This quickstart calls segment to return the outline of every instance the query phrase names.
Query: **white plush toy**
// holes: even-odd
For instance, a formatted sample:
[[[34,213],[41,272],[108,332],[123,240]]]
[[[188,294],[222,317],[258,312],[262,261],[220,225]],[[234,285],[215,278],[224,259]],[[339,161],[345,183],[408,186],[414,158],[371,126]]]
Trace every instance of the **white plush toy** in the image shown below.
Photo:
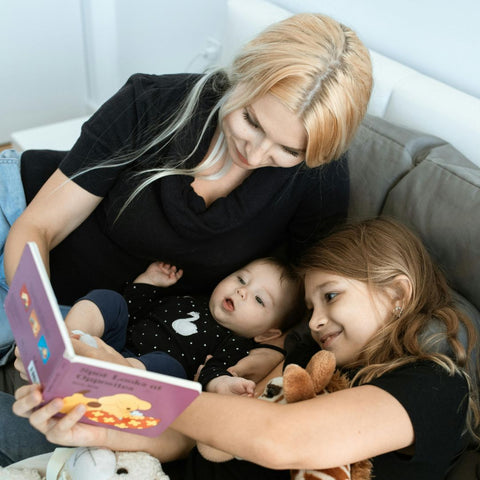
[[[0,467],[0,480],[43,480],[46,478],[40,475],[39,471],[35,469],[19,468],[6,468]]]
[[[118,478],[125,480],[169,480],[168,476],[163,472],[160,462],[154,457],[144,452],[114,452],[108,449],[79,447],[74,449],[57,449],[48,462],[45,473],[38,469],[18,468],[10,467],[0,470],[0,480],[103,480],[114,480]]]

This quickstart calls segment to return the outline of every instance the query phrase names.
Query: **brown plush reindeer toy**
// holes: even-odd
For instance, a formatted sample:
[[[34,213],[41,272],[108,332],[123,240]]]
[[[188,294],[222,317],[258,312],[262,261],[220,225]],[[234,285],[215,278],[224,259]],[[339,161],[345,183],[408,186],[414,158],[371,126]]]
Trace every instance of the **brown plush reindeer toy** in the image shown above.
[[[321,394],[325,394],[348,388],[348,379],[335,370],[336,366],[334,354],[327,351],[320,351],[313,356],[305,369],[292,363],[286,367],[283,376],[272,379],[265,388],[264,393],[258,398],[277,403],[292,403],[309,399]],[[370,480],[372,463],[368,460],[364,460],[353,464],[321,470],[291,470],[291,480]],[[234,456],[200,443],[197,446],[201,454],[210,461],[221,462],[231,460]]]
[[[312,398],[318,395],[329,393],[348,388],[348,379],[337,370],[335,370],[336,365],[334,353],[323,350],[315,354],[304,369],[294,364],[286,365],[283,376],[283,396],[280,392],[280,397],[284,396],[284,401],[280,398],[273,401],[292,403]],[[291,480],[369,480],[371,476],[371,470],[372,464],[368,459],[349,465],[344,465],[339,467],[321,470],[291,470]],[[275,389],[270,383],[261,398],[265,398],[268,393],[268,388]]]

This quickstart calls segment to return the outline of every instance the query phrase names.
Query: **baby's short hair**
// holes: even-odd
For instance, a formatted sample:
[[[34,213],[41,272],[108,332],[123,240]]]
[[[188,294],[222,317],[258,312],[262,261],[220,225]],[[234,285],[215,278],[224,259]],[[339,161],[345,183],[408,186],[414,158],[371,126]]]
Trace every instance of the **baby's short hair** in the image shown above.
[[[277,329],[278,328],[285,332],[300,322],[304,317],[306,309],[304,298],[304,284],[303,277],[300,276],[292,264],[280,257],[270,256],[257,259],[255,262],[264,263],[277,267],[281,272],[280,280],[282,284],[287,283],[289,296],[291,295],[288,307],[283,311],[278,319]]]

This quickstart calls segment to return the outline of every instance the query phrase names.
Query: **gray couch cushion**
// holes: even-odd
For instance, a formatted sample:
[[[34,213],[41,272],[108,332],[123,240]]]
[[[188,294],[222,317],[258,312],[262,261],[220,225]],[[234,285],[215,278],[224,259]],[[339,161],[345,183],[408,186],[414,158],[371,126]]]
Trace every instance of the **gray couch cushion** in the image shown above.
[[[445,145],[434,149],[414,168],[403,177],[393,188],[388,195],[382,213],[393,216],[404,222],[419,234],[432,255],[443,268],[452,287],[467,299],[480,311],[480,168],[470,162],[450,145]]]
[[[351,197],[349,211],[350,220],[360,220],[381,214],[395,217],[412,228],[422,239],[435,260],[441,265],[453,289],[456,302],[474,322],[480,333],[480,169],[443,140],[423,133],[396,126],[382,119],[367,115],[360,128],[349,151],[349,164],[351,179]]]
[[[349,150],[349,165],[351,182],[349,216],[350,220],[360,220],[374,216],[380,213],[389,190],[395,184],[413,167],[423,159],[433,147],[444,144],[443,140],[433,136],[396,126],[382,119],[367,114]]]

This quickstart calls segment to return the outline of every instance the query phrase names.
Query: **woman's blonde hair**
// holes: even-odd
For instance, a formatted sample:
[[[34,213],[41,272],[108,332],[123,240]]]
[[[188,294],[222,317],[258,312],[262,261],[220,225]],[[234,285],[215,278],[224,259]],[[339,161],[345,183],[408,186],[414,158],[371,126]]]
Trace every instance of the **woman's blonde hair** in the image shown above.
[[[237,109],[242,108],[269,93],[275,96],[288,109],[302,120],[308,135],[308,143],[306,151],[306,164],[310,167],[315,167],[339,157],[346,150],[366,112],[372,86],[372,73],[370,57],[367,49],[352,30],[327,16],[319,14],[303,13],[288,18],[269,27],[248,43],[236,58],[228,74],[232,86],[242,85],[241,94],[232,96],[222,106],[220,118]]]
[[[381,217],[341,227],[323,239],[304,256],[300,267],[301,271],[321,270],[366,283],[372,292],[383,292],[397,288],[396,281],[399,275],[406,277],[411,285],[411,293],[406,297],[400,314],[393,313],[382,329],[375,334],[356,360],[348,366],[360,369],[354,380],[361,384],[403,365],[419,360],[431,360],[446,369],[451,374],[461,371],[470,383],[469,424],[471,431],[479,424],[478,386],[477,365],[472,351],[475,345],[476,330],[469,318],[455,305],[445,277],[428,253],[420,239],[408,228],[395,220]]]

